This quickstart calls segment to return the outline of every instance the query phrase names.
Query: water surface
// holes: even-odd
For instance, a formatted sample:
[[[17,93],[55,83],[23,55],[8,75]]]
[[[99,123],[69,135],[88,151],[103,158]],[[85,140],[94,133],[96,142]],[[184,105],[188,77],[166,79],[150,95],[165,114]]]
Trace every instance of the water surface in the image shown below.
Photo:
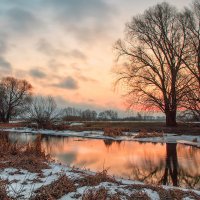
[[[63,137],[42,135],[42,146],[45,150],[49,154],[58,161],[65,164],[95,171],[102,171],[103,169],[107,169],[109,174],[119,177],[128,178],[135,180],[143,181],[147,183],[179,186],[200,189],[200,149],[195,147],[188,146],[180,144],[145,143],[133,141],[126,141],[116,142],[109,140],[85,139],[69,137]],[[34,142],[37,136],[32,134],[9,133],[9,138],[11,142],[17,141],[20,142]]]

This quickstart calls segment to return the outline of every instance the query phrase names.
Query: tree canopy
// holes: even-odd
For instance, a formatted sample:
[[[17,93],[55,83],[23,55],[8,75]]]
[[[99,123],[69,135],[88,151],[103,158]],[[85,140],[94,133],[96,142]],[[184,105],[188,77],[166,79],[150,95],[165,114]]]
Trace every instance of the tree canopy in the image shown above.
[[[119,60],[122,56],[126,63],[116,71],[118,75],[117,83],[122,83],[128,86],[128,94],[131,99],[131,105],[142,105],[146,108],[154,108],[159,109],[166,114],[166,124],[170,126],[176,126],[176,120],[177,110],[183,106],[184,97],[188,94],[188,88],[192,87],[193,81],[193,76],[188,71],[186,63],[189,63],[192,56],[191,53],[191,46],[187,27],[189,27],[189,17],[191,16],[182,12],[178,12],[176,8],[166,3],[161,3],[146,10],[143,14],[133,17],[131,22],[126,24],[126,30],[125,39],[117,41],[115,48],[117,52],[117,57]]]

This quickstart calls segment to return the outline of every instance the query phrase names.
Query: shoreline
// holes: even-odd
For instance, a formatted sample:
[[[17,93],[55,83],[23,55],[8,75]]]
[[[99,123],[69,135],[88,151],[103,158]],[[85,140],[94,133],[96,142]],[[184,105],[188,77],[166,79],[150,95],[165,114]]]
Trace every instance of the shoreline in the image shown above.
[[[102,131],[106,128],[121,129],[126,129],[128,133],[129,132],[139,132],[145,130],[148,132],[155,132],[172,133],[180,135],[192,135],[196,136],[200,135],[200,123],[180,123],[180,121],[176,127],[167,127],[164,122],[157,122],[151,121],[153,122],[143,121],[139,122],[135,121],[86,121],[81,121],[79,122],[64,122],[61,126],[66,126],[67,130],[72,131]],[[0,129],[5,128],[12,128],[16,127],[21,128],[32,126],[34,126],[30,128],[36,128],[35,124],[31,125],[26,122],[20,122],[16,121],[18,122],[4,123],[0,123]],[[59,130],[59,125],[57,127]]]
[[[103,131],[79,131],[79,132],[67,130],[68,131],[58,131],[41,129],[21,128],[5,128],[7,129],[2,129],[2,131],[9,132],[21,133],[32,134],[38,134],[50,136],[75,137],[91,139],[109,140],[116,141],[135,141],[142,142],[163,143],[178,143],[193,146],[200,148],[200,135],[196,136],[190,135],[178,135],[173,133],[169,134],[164,134],[163,137],[158,137],[136,138],[134,137],[138,134],[136,133],[124,133],[128,135],[112,137],[103,135]],[[196,142],[193,141],[196,140]]]

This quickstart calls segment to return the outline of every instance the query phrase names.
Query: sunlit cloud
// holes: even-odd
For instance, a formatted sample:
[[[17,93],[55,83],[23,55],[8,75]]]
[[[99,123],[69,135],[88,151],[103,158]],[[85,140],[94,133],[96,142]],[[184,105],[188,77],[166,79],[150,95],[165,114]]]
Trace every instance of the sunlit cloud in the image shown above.
[[[51,95],[57,97],[62,97],[63,103],[81,107],[102,108],[111,107],[126,110],[120,92],[116,93],[112,87],[115,76],[110,72],[114,64],[115,56],[113,50],[113,46],[116,40],[124,35],[124,31],[125,23],[131,20],[132,16],[144,11],[148,7],[160,1],[148,0],[143,1],[127,0],[123,1],[119,0],[51,0],[36,0],[32,1],[18,0],[0,0],[0,67],[1,75],[12,75],[18,78],[25,78],[33,84],[35,95]],[[188,4],[187,0],[182,0],[175,1],[169,0],[167,1],[181,7]],[[58,105],[62,103],[58,99]],[[67,93],[62,92],[67,89]]]

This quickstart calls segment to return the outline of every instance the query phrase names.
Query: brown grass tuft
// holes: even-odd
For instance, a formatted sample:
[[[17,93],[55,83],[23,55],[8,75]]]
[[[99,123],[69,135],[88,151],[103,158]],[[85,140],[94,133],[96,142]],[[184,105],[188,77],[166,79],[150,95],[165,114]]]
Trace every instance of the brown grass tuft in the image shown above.
[[[12,199],[8,197],[10,196],[8,196],[6,190],[7,186],[7,182],[3,180],[0,179],[0,199],[3,200],[10,200]]]
[[[108,195],[108,191],[103,187],[101,188],[100,188],[97,190],[92,189],[88,190],[85,191],[82,197],[82,200],[95,200],[99,199],[102,200],[106,200]]]
[[[151,199],[145,192],[141,191],[138,191],[130,195],[130,197],[127,197],[127,200],[151,200]]]
[[[103,170],[102,172],[97,172],[96,174],[92,175],[86,175],[83,179],[79,180],[79,184],[82,186],[94,186],[98,185],[103,182],[108,182],[117,183],[117,181],[112,177],[107,174],[107,170]]]
[[[66,175],[63,175],[59,177],[58,180],[55,181],[50,184],[51,185],[44,186],[39,189],[35,192],[36,194],[33,198],[32,196],[32,200],[42,200],[46,199],[53,200],[58,199],[67,194],[76,190],[76,188],[74,184]]]
[[[141,130],[134,138],[144,138],[159,137],[163,137],[164,135],[164,134],[162,131],[161,133],[157,132],[153,132],[149,133],[145,130]]]
[[[104,128],[104,136],[114,137],[119,136],[123,136],[124,135],[123,131],[127,131],[125,129],[121,128]]]
[[[103,187],[102,187],[98,189],[91,189],[87,190],[83,193],[82,200],[108,200],[106,199],[113,200],[121,200],[120,195],[116,194],[112,195],[109,195],[107,189]]]

